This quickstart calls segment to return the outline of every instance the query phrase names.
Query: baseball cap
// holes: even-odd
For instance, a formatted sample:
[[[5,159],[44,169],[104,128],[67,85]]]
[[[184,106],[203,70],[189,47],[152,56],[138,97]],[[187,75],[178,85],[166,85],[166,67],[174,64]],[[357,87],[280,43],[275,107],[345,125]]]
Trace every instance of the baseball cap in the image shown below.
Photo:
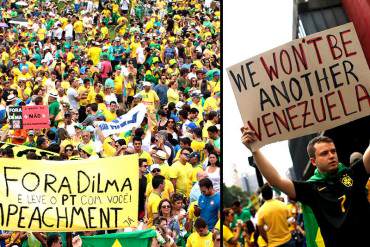
[[[197,126],[195,123],[191,122],[192,123],[187,124],[186,127],[192,130],[198,127]]]
[[[200,157],[200,153],[198,152],[193,152],[187,156],[190,158],[194,158],[195,157],[199,159]]]
[[[152,164],[150,167],[150,169],[151,173],[154,169],[158,169],[161,170],[160,166],[158,165],[160,164]]]
[[[151,82],[147,81],[143,81],[143,86],[152,86]]]

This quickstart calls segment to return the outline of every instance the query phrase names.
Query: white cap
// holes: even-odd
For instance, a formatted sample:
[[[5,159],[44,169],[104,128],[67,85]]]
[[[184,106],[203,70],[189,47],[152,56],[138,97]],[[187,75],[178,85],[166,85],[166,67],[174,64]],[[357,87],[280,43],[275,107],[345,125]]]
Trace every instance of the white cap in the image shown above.
[[[155,169],[160,169],[161,170],[160,166],[158,165],[160,164],[153,164],[150,166],[150,170],[151,172]]]
[[[180,101],[178,102],[177,102],[175,106],[177,110],[181,110],[184,105],[184,102]]]
[[[58,95],[56,93],[52,92],[50,92],[49,95],[49,97],[58,98]]]
[[[151,82],[147,81],[143,81],[143,86],[152,86]]]
[[[167,159],[167,155],[164,151],[160,150],[157,150],[157,152],[155,154],[157,157],[163,160],[166,160]]]

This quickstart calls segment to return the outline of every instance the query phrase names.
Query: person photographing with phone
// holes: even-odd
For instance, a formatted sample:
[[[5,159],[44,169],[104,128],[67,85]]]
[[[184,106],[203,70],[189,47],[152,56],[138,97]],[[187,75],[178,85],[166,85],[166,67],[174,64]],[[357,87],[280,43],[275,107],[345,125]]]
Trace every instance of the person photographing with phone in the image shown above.
[[[332,139],[324,136],[318,136],[311,140],[307,147],[307,151],[311,162],[316,168],[314,175],[307,181],[294,181],[280,176],[275,168],[259,149],[255,150],[251,150],[251,144],[257,141],[256,133],[247,127],[241,128],[242,136],[241,141],[253,154],[257,166],[270,185],[278,189],[287,194],[289,198],[303,203],[311,208],[320,228],[326,247],[355,246],[366,246],[367,240],[368,228],[362,226],[363,223],[370,221],[370,207],[366,197],[365,186],[368,180],[370,171],[370,148],[368,147],[365,152],[362,159],[358,161],[351,167],[347,167],[338,161],[335,145]]]

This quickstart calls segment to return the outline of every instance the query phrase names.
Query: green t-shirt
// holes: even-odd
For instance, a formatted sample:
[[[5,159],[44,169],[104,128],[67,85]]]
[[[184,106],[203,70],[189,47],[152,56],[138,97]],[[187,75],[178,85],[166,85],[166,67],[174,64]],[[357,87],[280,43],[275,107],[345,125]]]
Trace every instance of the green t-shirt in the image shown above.
[[[250,219],[251,218],[251,214],[249,208],[244,207],[241,212],[240,214],[234,213],[234,219],[231,225],[232,228],[236,227],[237,223],[238,220],[242,220],[243,222],[244,223]]]
[[[57,116],[60,111],[60,106],[58,101],[53,101],[55,102],[50,103],[49,108],[49,114],[54,116],[54,118]],[[50,123],[53,125],[56,124],[54,120],[54,123]]]

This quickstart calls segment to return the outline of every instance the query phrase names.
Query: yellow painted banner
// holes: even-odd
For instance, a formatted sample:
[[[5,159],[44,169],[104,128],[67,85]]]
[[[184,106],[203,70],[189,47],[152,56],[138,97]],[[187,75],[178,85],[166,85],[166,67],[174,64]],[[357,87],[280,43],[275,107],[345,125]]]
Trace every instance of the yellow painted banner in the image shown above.
[[[62,232],[71,231],[83,231],[103,229],[116,229],[137,225],[138,203],[138,155],[127,155],[123,156],[93,160],[63,161],[9,159],[0,158],[0,230],[21,230]]]

